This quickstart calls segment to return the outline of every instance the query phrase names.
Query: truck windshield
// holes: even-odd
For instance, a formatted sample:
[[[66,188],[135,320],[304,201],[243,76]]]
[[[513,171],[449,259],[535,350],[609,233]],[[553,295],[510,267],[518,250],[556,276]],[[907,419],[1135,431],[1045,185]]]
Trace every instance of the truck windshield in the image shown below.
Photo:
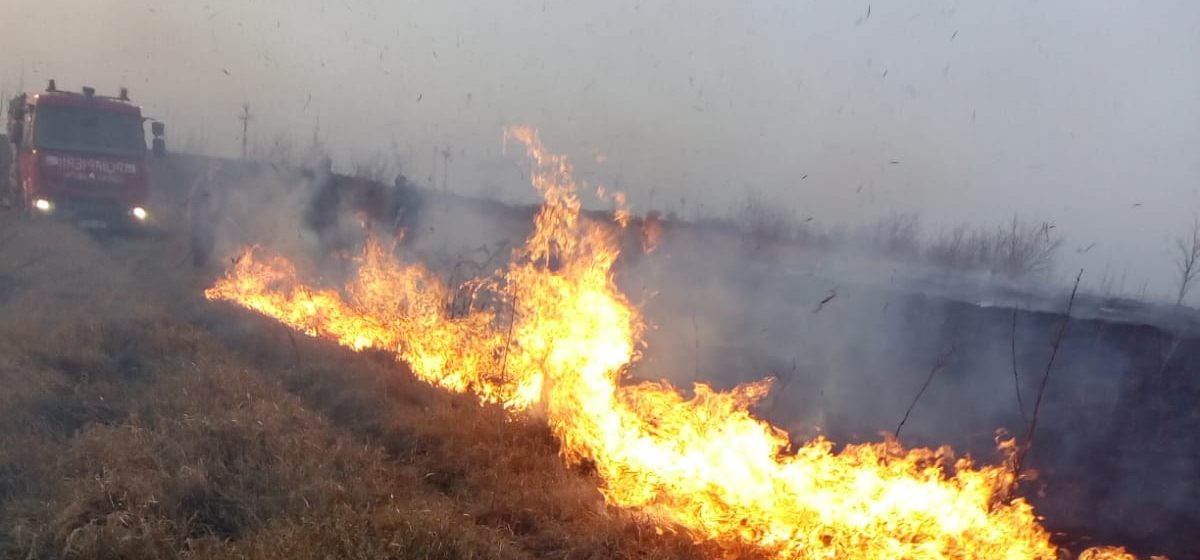
[[[37,108],[36,117],[35,146],[48,149],[114,155],[139,155],[145,152],[145,141],[141,119],[135,115],[102,111],[81,107],[44,105]]]

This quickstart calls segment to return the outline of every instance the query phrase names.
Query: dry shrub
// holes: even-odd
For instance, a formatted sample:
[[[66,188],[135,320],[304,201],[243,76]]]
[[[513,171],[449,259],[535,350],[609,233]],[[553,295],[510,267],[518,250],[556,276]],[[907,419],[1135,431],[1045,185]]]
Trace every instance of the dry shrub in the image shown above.
[[[353,165],[352,176],[357,179],[388,185],[391,185],[399,167],[395,160],[391,161],[381,153],[376,153],[373,156],[355,161]]]
[[[744,243],[753,256],[762,256],[770,252],[779,245],[795,240],[798,229],[794,214],[783,205],[767,200],[756,194],[748,194],[743,203],[734,210],[734,221],[741,232]]]
[[[931,242],[925,252],[927,260],[933,264],[956,270],[969,271],[983,271],[1003,278],[1014,279],[1046,276],[1051,270],[1055,256],[1063,241],[1053,230],[1054,226],[1044,222],[1024,222],[1015,216],[1009,225],[992,229],[961,225],[943,232]]]
[[[904,213],[893,212],[869,225],[862,228],[857,232],[858,243],[876,252],[890,257],[907,259],[919,255],[921,251],[922,242],[919,215],[912,213]]]

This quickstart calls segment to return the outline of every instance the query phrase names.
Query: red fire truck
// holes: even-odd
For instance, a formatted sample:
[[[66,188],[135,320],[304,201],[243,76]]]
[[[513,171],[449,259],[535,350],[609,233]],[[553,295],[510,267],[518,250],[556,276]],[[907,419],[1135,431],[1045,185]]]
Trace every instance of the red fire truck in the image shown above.
[[[140,107],[130,103],[127,89],[122,87],[117,97],[99,96],[92,87],[83,87],[80,92],[60,91],[51,79],[45,92],[17,95],[9,104],[7,132],[12,151],[4,202],[28,214],[62,216],[88,226],[123,226],[144,224],[148,220],[149,170],[143,118]],[[164,124],[151,120],[153,154],[158,157],[165,153]]]

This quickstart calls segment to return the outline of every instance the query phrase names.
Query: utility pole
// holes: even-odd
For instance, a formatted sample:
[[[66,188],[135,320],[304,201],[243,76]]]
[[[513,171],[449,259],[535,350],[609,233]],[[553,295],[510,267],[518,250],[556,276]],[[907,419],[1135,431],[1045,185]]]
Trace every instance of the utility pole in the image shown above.
[[[241,154],[243,160],[247,158],[247,144],[248,124],[252,117],[248,104],[243,104],[243,110],[239,118],[243,125],[242,144]]]

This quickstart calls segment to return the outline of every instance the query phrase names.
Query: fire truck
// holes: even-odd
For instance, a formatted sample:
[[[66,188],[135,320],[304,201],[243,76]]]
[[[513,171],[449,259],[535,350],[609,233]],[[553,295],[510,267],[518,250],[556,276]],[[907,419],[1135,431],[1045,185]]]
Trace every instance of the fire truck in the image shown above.
[[[150,186],[149,159],[144,124],[150,121],[153,138],[151,153],[158,158],[165,154],[164,126],[161,122],[144,118],[140,108],[130,102],[127,88],[121,88],[117,97],[97,95],[94,88],[84,86],[79,92],[61,91],[52,79],[44,92],[18,95],[9,102],[7,132],[12,149],[3,202],[28,215],[61,216],[85,226],[116,227],[144,225],[150,218],[147,202]]]

